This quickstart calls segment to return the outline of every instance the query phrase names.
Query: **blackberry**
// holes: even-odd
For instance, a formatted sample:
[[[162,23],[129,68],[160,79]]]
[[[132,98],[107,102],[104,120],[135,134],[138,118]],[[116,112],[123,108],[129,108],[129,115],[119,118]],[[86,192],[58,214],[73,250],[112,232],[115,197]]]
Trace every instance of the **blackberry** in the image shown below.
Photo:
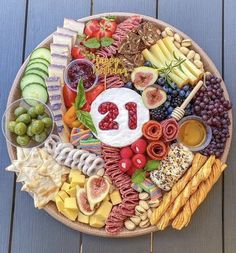
[[[151,119],[158,121],[161,121],[167,118],[168,114],[167,112],[167,108],[163,107],[165,106],[160,106],[160,107],[153,109],[150,110],[150,113]]]

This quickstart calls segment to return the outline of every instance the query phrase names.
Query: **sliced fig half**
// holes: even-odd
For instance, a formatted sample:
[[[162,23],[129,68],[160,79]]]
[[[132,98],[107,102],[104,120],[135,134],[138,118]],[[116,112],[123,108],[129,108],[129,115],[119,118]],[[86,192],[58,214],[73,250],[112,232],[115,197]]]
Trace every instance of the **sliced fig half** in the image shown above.
[[[89,202],[87,196],[87,194],[84,188],[79,188],[78,186],[76,194],[77,199],[77,203],[81,212],[86,215],[89,216],[93,214],[94,212],[94,210],[91,210]]]
[[[153,109],[158,107],[160,106],[166,101],[167,97],[166,93],[160,87],[156,85],[154,87],[154,85],[152,86],[148,86],[142,93],[142,97],[144,105],[149,109]]]
[[[148,86],[153,85],[157,79],[158,75],[158,71],[155,69],[150,67],[142,66],[143,67],[139,67],[135,68],[131,74],[131,79],[134,84],[135,88],[139,90],[143,90]]]
[[[110,185],[108,181],[108,180],[103,177],[95,175],[90,177],[89,178],[87,182],[86,187],[88,199],[90,206],[90,207],[93,211],[95,205],[103,200],[107,195],[109,193]]]

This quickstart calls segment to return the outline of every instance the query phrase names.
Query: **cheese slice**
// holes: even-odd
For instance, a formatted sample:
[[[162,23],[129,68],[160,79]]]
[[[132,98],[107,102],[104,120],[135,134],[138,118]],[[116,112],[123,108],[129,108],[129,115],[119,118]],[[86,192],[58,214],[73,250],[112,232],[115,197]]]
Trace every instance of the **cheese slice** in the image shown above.
[[[67,66],[69,62],[69,58],[65,56],[56,54],[51,54],[51,64],[56,65],[60,65],[64,67],[66,67]]]
[[[57,32],[65,35],[69,35],[73,37],[73,45],[74,47],[77,37],[77,32],[69,29],[67,28],[61,27],[57,27]]]
[[[51,54],[56,54],[68,57],[70,58],[70,54],[68,45],[58,44],[52,43],[51,42],[50,47]]]
[[[60,84],[63,85],[64,83],[64,72],[65,68],[64,67],[60,65],[50,64],[48,67],[48,73],[49,77],[59,77],[60,79]]]
[[[57,32],[53,33],[53,43],[58,44],[67,45],[69,48],[69,52],[71,52],[71,50],[73,43],[73,36],[69,35],[62,34]]]
[[[69,181],[71,184],[72,179],[74,176],[78,176],[81,175],[81,171],[77,169],[73,169],[73,167],[70,171],[69,176]]]
[[[77,32],[80,35],[82,35],[84,31],[85,24],[72,19],[64,18],[64,23],[63,27],[66,28],[70,29]]]

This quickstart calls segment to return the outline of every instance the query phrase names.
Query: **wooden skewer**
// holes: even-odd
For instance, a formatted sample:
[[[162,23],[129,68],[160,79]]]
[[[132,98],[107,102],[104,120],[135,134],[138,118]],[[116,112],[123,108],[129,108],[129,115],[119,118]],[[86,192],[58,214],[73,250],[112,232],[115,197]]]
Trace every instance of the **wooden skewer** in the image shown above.
[[[196,85],[189,95],[184,101],[181,105],[180,107],[176,107],[172,113],[171,116],[172,117],[176,119],[178,121],[183,117],[185,113],[185,109],[195,95],[201,87],[203,85],[203,81],[200,80]]]

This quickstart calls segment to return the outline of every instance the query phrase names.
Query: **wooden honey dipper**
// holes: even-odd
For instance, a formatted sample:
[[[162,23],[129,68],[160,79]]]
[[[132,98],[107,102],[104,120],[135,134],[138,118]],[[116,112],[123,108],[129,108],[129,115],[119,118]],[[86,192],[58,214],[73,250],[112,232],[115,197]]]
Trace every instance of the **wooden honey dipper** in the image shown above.
[[[176,107],[172,113],[171,116],[172,117],[176,119],[178,121],[183,117],[185,113],[185,109],[186,107],[190,102],[195,95],[201,87],[203,85],[203,81],[200,80],[196,85],[189,95],[184,101],[181,105],[180,107]]]

